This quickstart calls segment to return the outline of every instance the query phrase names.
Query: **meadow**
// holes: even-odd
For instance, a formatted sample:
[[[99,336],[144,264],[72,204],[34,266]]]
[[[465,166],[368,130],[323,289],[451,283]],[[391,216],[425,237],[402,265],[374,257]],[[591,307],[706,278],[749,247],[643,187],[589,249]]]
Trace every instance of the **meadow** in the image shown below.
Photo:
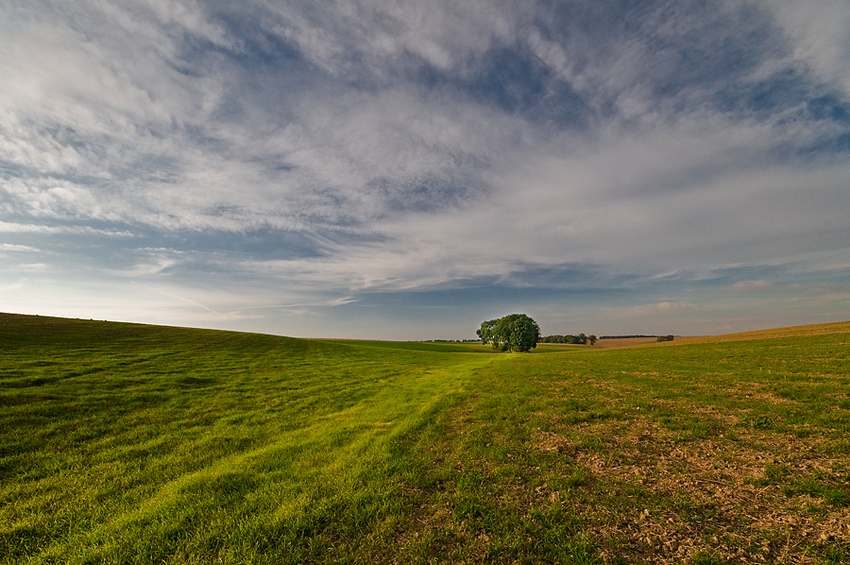
[[[246,563],[850,563],[850,322],[620,348],[542,346],[529,354],[502,354],[474,344],[302,340],[264,335],[0,314],[0,564]]]

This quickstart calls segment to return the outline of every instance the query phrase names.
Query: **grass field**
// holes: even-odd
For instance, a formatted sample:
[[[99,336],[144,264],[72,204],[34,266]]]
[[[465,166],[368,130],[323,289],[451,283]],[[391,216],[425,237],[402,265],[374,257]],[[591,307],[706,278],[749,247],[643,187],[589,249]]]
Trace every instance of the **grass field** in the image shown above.
[[[530,354],[494,354],[478,345],[301,340],[269,336],[0,314],[0,563],[695,563],[850,563],[850,322],[613,349],[542,347]]]

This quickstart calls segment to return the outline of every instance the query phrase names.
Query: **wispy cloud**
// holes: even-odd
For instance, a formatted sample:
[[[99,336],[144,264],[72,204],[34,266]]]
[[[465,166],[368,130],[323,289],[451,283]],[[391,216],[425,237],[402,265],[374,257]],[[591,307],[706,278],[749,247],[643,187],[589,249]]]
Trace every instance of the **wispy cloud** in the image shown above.
[[[787,0],[763,2],[765,8],[771,11],[789,42],[791,56],[816,74],[820,80],[843,89],[845,95],[850,93],[850,15],[845,4],[839,0],[818,0],[804,4]]]
[[[39,252],[36,248],[24,245],[8,244],[0,244],[0,251],[23,252]]]
[[[48,225],[31,223],[27,224],[10,222],[0,221],[0,233],[43,234],[57,235],[60,234],[72,234],[95,235],[110,237],[126,238],[134,236],[131,232],[108,229],[101,229],[86,225]]]
[[[752,280],[750,281],[740,281],[733,284],[732,287],[736,290],[742,291],[759,290],[769,288],[773,286],[773,283],[763,280]]]

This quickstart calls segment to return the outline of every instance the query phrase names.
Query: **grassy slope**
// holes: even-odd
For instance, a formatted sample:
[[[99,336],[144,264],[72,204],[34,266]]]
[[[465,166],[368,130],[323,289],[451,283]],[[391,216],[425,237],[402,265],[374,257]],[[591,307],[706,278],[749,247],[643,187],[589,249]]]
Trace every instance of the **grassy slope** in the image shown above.
[[[0,563],[567,562],[840,562],[850,558],[850,325],[801,329],[735,340],[600,351],[575,349],[528,355],[481,355],[482,348],[471,345],[312,341],[255,335],[0,315]]]
[[[389,526],[406,503],[395,495],[408,469],[393,454],[395,440],[428,419],[430,413],[452,400],[469,378],[468,355],[448,356],[426,351],[398,351],[257,335],[4,316],[0,322],[0,380],[0,474],[2,489],[0,516],[0,562],[124,562],[291,561],[325,558],[362,542],[362,536]]]

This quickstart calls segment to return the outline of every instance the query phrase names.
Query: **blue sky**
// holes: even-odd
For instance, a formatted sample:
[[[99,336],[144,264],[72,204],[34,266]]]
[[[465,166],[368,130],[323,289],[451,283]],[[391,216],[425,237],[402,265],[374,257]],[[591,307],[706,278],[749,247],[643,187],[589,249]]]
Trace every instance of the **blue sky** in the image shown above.
[[[398,339],[471,338],[482,320],[523,311],[539,321],[543,333],[708,334],[850,319],[850,5],[845,0],[623,1],[323,1],[28,1],[0,5],[0,311],[265,332],[296,336]]]

